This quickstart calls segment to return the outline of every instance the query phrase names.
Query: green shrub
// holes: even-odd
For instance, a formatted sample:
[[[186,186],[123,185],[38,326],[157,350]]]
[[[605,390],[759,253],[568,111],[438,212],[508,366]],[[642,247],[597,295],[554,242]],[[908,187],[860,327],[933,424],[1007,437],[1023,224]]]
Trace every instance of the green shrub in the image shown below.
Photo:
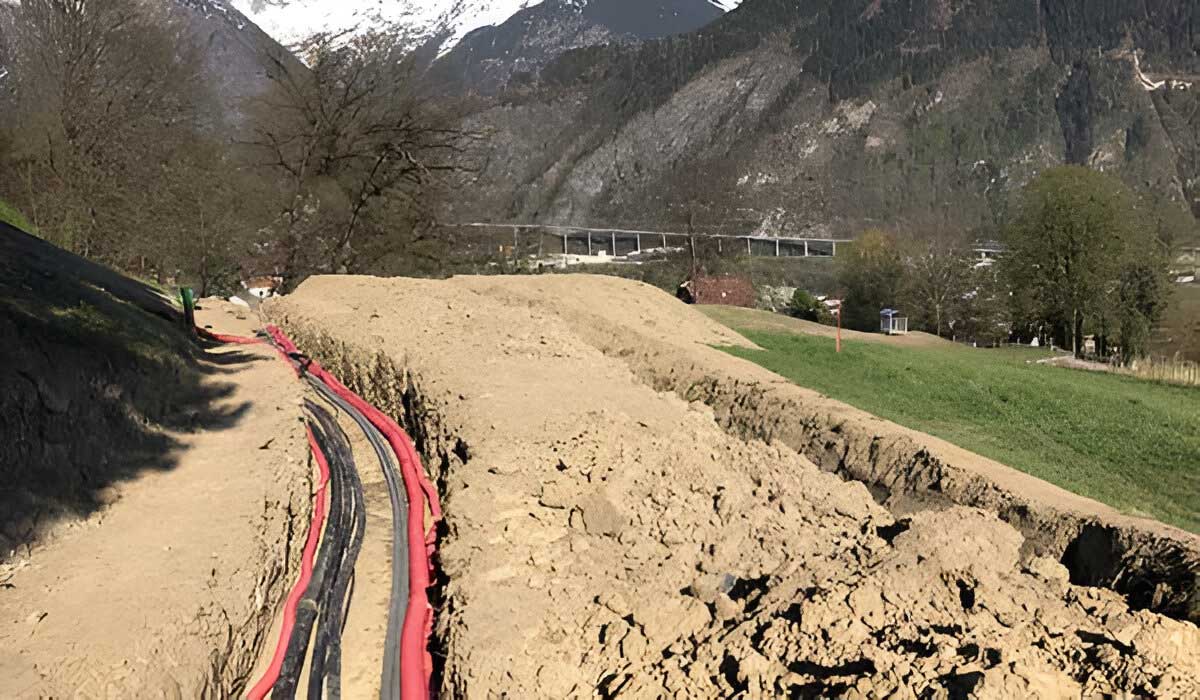
[[[824,305],[806,290],[801,289],[797,289],[794,293],[787,310],[789,315],[798,318],[815,322],[821,322],[824,309]]]

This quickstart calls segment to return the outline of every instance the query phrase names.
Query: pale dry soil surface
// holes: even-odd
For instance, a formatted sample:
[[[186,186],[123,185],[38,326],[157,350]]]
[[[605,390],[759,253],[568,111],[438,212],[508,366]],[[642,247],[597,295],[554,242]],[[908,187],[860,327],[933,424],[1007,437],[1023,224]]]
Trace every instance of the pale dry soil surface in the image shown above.
[[[299,386],[288,368],[267,348],[222,347],[209,349],[202,361],[211,370],[204,380],[227,387],[213,412],[237,417],[224,426],[172,433],[177,446],[170,469],[147,471],[107,488],[104,507],[82,520],[64,521],[38,545],[0,567],[0,697],[174,698],[231,697],[245,686],[264,647],[277,608],[295,573],[299,552],[292,538],[309,518],[311,479],[307,444],[300,421]],[[226,333],[246,330],[224,327],[222,316],[203,321]],[[86,435],[79,439],[104,440],[104,435]]]
[[[747,341],[651,287],[616,279],[573,276],[531,278],[457,278],[446,281],[319,277],[264,308],[306,350],[372,401],[403,420],[436,478],[444,499],[434,656],[442,697],[1097,697],[1110,694],[1186,699],[1200,694],[1200,632],[1194,624],[1153,612],[1153,601],[1131,610],[1125,593],[1071,582],[1079,575],[1059,562],[1072,546],[1101,576],[1130,551],[1174,553],[1186,575],[1198,540],[1187,533],[1119,513],[939,441],[864,414],[712,348]],[[1135,549],[1092,551],[1077,544],[1092,527]],[[943,498],[936,506],[888,510],[897,494],[925,491]],[[893,490],[876,498],[860,480]],[[1167,586],[1156,604],[1187,592]]]

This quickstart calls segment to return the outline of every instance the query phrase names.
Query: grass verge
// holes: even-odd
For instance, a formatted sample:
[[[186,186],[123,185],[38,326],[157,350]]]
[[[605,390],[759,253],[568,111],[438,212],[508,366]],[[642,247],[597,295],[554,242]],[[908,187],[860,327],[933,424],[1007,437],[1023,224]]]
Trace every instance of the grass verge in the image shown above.
[[[0,222],[3,222],[27,232],[32,232],[32,227],[21,212],[0,198]]]
[[[1151,517],[1200,534],[1200,391],[1114,375],[1043,366],[1032,361],[1045,355],[1033,349],[986,350],[961,347],[906,347],[851,341],[837,355],[830,339],[734,327],[763,349],[724,348],[727,352],[756,363],[791,380],[888,420],[932,435],[1128,513]]]

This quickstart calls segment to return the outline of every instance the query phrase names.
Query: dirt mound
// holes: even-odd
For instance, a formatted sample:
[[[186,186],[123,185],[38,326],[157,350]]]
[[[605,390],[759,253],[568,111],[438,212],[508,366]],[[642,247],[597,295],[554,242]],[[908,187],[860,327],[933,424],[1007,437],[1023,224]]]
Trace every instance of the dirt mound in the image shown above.
[[[758,441],[786,424],[786,416],[761,402],[767,374],[704,346],[745,341],[652,288],[615,279],[574,276],[549,278],[458,278],[443,282],[316,277],[266,308],[305,348],[374,402],[402,418],[438,477],[446,511],[437,638],[442,690],[446,696],[583,697],[722,697],[736,694],[867,697],[898,691],[901,696],[1067,696],[1113,691],[1181,698],[1200,692],[1200,633],[1194,625],[1128,607],[1118,593],[1072,585],[1068,568],[1031,550],[1021,533],[989,512],[954,506],[897,520],[866,488],[823,470],[786,440]],[[850,454],[838,421],[817,426],[810,427],[833,440],[829,453]],[[790,398],[825,413],[838,407],[809,391]],[[739,410],[755,414],[761,435],[738,423]]]

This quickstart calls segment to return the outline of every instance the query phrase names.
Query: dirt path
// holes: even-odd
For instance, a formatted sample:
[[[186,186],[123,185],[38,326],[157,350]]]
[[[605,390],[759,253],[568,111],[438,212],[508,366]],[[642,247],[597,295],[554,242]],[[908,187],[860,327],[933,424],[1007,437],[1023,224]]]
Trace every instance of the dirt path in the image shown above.
[[[1071,584],[1072,571],[1036,548],[994,513],[1033,506],[976,473],[955,465],[972,457],[784,382],[777,377],[706,346],[745,340],[649,287],[609,278],[458,278],[443,282],[316,277],[267,309],[299,343],[373,403],[403,419],[438,478],[447,515],[440,564],[448,580],[440,595],[436,650],[444,697],[656,697],[887,696],[1075,697],[1112,693],[1184,698],[1200,693],[1200,630],[1147,611],[1132,612],[1118,593]],[[848,483],[828,472],[859,467],[920,480],[999,499],[987,510],[948,504],[898,520],[859,483]],[[1055,538],[1090,521],[1115,532],[1172,539],[1174,531],[1114,515],[1078,498],[1071,510],[1092,520],[1069,520]],[[1048,505],[1038,522],[1053,529],[1058,512]]]
[[[754,330],[796,333],[821,337],[834,338],[838,329],[834,327],[766,311],[725,306],[698,306],[697,309],[706,316],[727,326]],[[843,339],[894,345],[904,347],[927,347],[950,346],[950,342],[931,334],[916,331],[900,336],[893,336],[842,329]]]
[[[0,577],[0,698],[52,697],[117,698],[148,697],[225,697],[246,682],[294,565],[288,536],[308,512],[309,485],[307,448],[299,418],[299,389],[289,370],[265,348],[219,348],[208,352],[206,382],[232,385],[233,390],[215,408],[235,418],[228,426],[173,435],[180,444],[177,465],[168,470],[148,472],[111,487],[110,504],[87,519],[65,528],[51,543],[12,563]]]

